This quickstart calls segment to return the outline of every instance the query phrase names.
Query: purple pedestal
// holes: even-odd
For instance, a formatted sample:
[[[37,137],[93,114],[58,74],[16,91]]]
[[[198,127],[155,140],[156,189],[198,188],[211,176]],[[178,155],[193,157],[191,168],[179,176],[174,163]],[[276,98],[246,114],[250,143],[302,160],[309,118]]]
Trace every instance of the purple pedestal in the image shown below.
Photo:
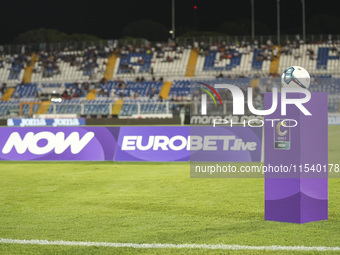
[[[328,114],[327,93],[317,92],[311,94],[311,100],[303,105],[313,116],[306,116],[294,105],[287,105],[287,112],[286,116],[281,115],[281,106],[280,93],[278,96],[278,107],[274,113],[265,117],[265,164],[270,172],[265,173],[265,220],[298,223],[302,223],[329,219],[328,218]],[[268,121],[271,119],[292,119],[297,121],[298,125],[295,127],[285,127],[279,124],[282,121]],[[272,104],[272,93],[265,93],[265,109],[269,109]],[[303,94],[295,93],[293,94],[289,93],[287,98],[305,98]],[[296,122],[287,120],[285,126],[294,126]]]

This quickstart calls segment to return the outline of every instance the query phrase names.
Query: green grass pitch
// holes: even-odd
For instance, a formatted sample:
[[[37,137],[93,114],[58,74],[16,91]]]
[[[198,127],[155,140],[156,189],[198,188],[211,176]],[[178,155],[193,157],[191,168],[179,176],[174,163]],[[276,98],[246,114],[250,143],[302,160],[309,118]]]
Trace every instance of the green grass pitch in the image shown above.
[[[230,244],[259,246],[266,245],[301,246],[340,246],[340,179],[334,178],[329,179],[329,220],[304,224],[294,224],[264,221],[264,179],[190,179],[189,163],[128,163],[106,162],[0,162],[0,238],[106,242],[132,243],[211,244]],[[43,245],[0,244],[0,254],[129,254],[134,253],[155,254],[319,254],[310,252],[264,251],[245,250],[237,251],[188,249],[145,249],[117,248]],[[340,163],[340,127],[332,126],[329,130],[329,163]],[[327,255],[333,252],[322,252]]]

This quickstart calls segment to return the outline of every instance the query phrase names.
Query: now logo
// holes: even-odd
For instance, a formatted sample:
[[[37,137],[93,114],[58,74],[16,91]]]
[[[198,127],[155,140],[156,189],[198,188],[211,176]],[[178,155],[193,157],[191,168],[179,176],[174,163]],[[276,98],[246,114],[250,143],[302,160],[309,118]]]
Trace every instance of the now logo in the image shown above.
[[[22,139],[19,133],[15,132],[11,133],[2,150],[2,154],[7,154],[11,152],[14,147],[18,154],[24,154],[27,150],[31,153],[37,155],[41,155],[46,154],[54,150],[55,154],[61,154],[69,147],[72,154],[77,154],[82,151],[85,146],[91,141],[94,136],[94,132],[88,132],[80,139],[79,132],[73,132],[66,138],[64,132],[59,132],[55,134],[51,132],[45,131],[43,132],[35,133],[31,132],[26,133],[25,137]]]

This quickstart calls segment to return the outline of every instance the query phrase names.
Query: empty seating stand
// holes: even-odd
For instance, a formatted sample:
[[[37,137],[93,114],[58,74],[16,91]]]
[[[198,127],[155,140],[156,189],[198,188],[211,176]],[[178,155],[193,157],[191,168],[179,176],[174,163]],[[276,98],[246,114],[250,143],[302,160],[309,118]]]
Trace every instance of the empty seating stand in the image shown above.
[[[9,101],[0,101],[0,116],[3,115],[13,115],[19,114],[19,107],[21,102],[40,102],[40,100],[38,99],[12,99]],[[30,106],[27,104],[23,104],[22,107],[22,114],[27,115],[31,114],[30,113]],[[39,107],[39,104],[34,104],[33,107],[33,113],[34,115],[37,111]]]
[[[12,93],[12,98],[32,98],[36,97],[37,91],[37,84],[35,83],[33,84],[17,85],[13,94]]]
[[[129,81],[125,83],[114,81],[109,81],[108,83],[99,85],[99,90],[103,89],[106,90],[109,95],[111,95],[111,92],[113,88],[115,91],[115,95],[123,98],[128,97],[134,96],[136,92],[138,93],[138,97],[149,97],[158,96],[163,84],[163,82],[158,81],[152,82],[154,81],[147,81],[141,82]]]
[[[112,104],[113,106],[114,101],[113,99],[99,100],[72,99],[70,100],[65,100],[61,102],[52,102],[47,112],[49,114],[69,114],[90,115],[107,115],[111,114]]]
[[[155,115],[163,115],[168,113],[172,111],[171,110],[172,104],[157,101],[150,99],[141,99],[135,100],[129,99],[124,101],[124,103],[120,112],[120,116],[123,117],[130,117],[133,115],[146,115],[150,114]]]

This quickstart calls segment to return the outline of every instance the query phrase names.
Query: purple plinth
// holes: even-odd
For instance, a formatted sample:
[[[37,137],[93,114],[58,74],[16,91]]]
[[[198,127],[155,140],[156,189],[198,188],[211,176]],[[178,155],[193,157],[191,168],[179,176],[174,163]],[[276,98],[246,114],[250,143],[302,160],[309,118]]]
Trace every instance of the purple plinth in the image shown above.
[[[319,92],[312,92],[310,101],[303,104],[313,116],[306,116],[294,105],[287,105],[287,112],[286,116],[281,115],[281,94],[278,95],[278,107],[274,113],[265,117],[265,130],[264,134],[265,142],[265,164],[268,168],[276,166],[286,166],[289,171],[284,173],[280,172],[270,172],[265,174],[265,220],[296,223],[303,223],[328,219],[328,121],[327,123],[328,114],[327,93]],[[275,121],[273,127],[271,119],[293,119],[298,122],[298,126],[289,128],[282,126],[278,126],[279,121]],[[265,93],[265,109],[269,109],[272,104],[272,93]],[[304,94],[294,93],[289,93],[287,98],[304,98]],[[293,122],[289,120],[288,125],[293,125]]]

